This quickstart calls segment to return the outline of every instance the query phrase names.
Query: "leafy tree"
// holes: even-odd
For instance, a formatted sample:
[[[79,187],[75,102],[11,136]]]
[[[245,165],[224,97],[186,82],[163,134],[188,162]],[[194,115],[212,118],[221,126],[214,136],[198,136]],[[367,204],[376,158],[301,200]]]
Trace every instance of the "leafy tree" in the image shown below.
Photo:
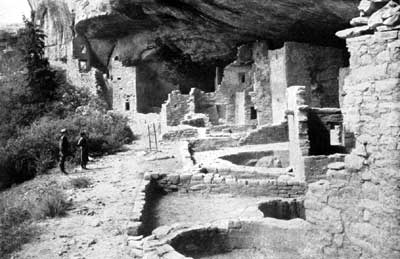
[[[32,11],[30,21],[25,17],[23,18],[25,26],[21,32],[20,43],[20,47],[27,72],[27,87],[28,93],[22,101],[24,103],[42,103],[50,101],[54,98],[55,90],[57,86],[55,72],[50,67],[48,59],[44,57],[45,51],[45,38],[46,36],[42,30],[35,23],[35,13]]]

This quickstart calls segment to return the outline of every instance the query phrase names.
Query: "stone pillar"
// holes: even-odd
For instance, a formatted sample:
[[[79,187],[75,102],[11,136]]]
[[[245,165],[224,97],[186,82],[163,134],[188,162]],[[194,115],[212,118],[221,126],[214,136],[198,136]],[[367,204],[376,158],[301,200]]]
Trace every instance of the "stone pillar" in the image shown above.
[[[288,109],[286,113],[288,122],[289,138],[289,155],[290,165],[294,168],[294,172],[297,179],[304,181],[305,179],[304,156],[308,155],[310,146],[308,138],[307,112],[308,106],[306,105],[306,101],[307,95],[305,86],[292,86],[288,88]]]
[[[349,74],[346,78],[343,89],[345,93],[343,101],[343,110],[345,130],[354,135],[356,144],[350,155],[346,155],[344,164],[336,163],[329,166],[328,177],[330,181],[321,181],[310,185],[305,199],[306,216],[307,220],[319,228],[318,233],[321,238],[320,248],[324,258],[364,258],[388,259],[400,258],[400,41],[398,31],[384,31],[373,34],[347,39],[347,45],[351,56],[350,61]]]

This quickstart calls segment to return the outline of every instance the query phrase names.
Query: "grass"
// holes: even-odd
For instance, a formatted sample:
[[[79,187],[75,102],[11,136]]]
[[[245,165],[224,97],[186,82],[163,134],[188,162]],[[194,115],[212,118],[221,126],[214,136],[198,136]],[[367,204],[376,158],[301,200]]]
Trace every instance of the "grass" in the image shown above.
[[[73,178],[70,180],[70,184],[75,188],[78,189],[82,188],[86,188],[90,186],[91,185],[91,181],[88,177],[80,176],[82,177]]]
[[[70,204],[61,188],[62,185],[51,176],[47,176],[39,177],[31,181],[26,182],[20,185],[0,193],[0,258],[9,258],[12,252],[19,250],[23,244],[28,242],[38,235],[41,231],[34,224],[35,221],[44,219],[64,216]]]

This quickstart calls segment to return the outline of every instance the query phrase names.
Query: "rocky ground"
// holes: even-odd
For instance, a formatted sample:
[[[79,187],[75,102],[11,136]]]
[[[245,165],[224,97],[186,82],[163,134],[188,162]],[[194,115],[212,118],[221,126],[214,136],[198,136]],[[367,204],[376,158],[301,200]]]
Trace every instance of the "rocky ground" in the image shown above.
[[[104,157],[89,164],[90,170],[84,171],[76,169],[71,171],[70,175],[66,176],[57,174],[58,181],[68,182],[70,178],[87,177],[91,180],[91,185],[87,188],[65,190],[72,201],[72,206],[65,217],[49,219],[37,223],[41,230],[41,234],[37,236],[35,240],[23,246],[21,251],[15,254],[11,258],[36,258],[40,259],[67,258],[131,258],[128,251],[126,229],[133,212],[136,190],[142,181],[144,172],[149,171],[159,171],[162,167],[163,172],[173,171],[181,166],[176,158],[174,147],[163,146],[163,152],[148,152],[141,141],[127,147],[126,151]]]

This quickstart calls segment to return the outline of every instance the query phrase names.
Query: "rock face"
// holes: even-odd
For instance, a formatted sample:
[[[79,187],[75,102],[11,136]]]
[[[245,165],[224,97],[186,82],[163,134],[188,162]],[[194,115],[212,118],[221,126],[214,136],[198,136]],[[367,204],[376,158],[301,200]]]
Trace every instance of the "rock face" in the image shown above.
[[[38,15],[43,21],[49,19],[46,25],[49,32],[49,41],[55,46],[65,44],[78,35],[83,36],[87,41],[93,54],[97,59],[94,66],[98,67],[107,66],[108,60],[114,48],[125,42],[123,62],[128,63],[134,63],[145,58],[161,46],[165,45],[180,52],[184,55],[189,55],[193,61],[220,59],[230,57],[236,46],[240,43],[261,39],[269,40],[275,44],[279,44],[284,40],[312,42],[319,44],[341,44],[334,36],[334,32],[346,27],[351,18],[357,15],[357,0],[339,0],[335,1],[303,0],[264,1],[260,0],[224,0],[220,1],[212,0],[205,1],[191,0],[151,0],[147,1],[129,0],[98,0],[94,1],[80,0],[35,0],[35,5],[38,11]],[[61,51],[53,54],[60,55]]]

